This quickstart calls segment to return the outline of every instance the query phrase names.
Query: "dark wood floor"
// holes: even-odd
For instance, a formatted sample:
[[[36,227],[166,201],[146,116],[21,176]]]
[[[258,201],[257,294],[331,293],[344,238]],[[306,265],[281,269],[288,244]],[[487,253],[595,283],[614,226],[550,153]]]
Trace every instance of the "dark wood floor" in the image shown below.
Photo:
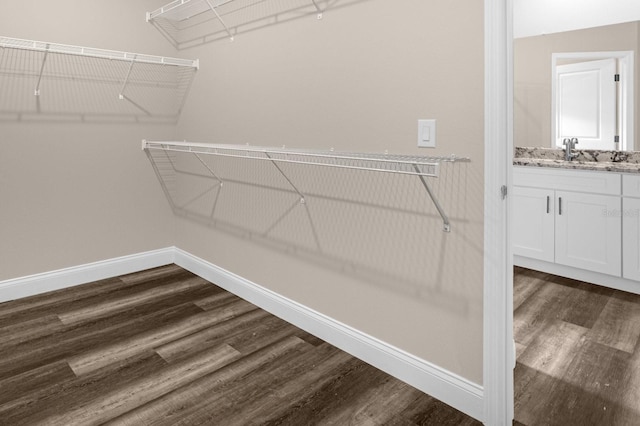
[[[625,425],[640,425],[640,296],[530,270],[516,268],[514,283],[514,330],[517,349],[517,360],[515,374],[515,419],[520,424],[528,426],[543,425],[593,425],[602,426]]]
[[[475,425],[479,423],[461,413],[223,290],[175,266],[168,266],[15,301],[0,304],[0,425],[74,425],[97,424],[128,425],[315,425]],[[630,342],[623,339],[621,344],[628,350]],[[629,330],[619,330],[626,336]]]

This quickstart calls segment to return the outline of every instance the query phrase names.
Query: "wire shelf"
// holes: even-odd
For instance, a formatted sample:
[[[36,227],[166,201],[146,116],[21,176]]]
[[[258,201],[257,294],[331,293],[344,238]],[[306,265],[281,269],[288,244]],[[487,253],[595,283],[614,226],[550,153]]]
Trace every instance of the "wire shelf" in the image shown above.
[[[166,57],[143,54],[118,51],[53,43],[4,37],[0,36],[0,48],[6,48],[27,50],[51,53],[64,54],[113,60],[117,60],[136,63],[142,63],[188,67],[199,69],[199,60],[194,60]]]
[[[3,95],[0,99],[0,115],[17,120],[51,118],[67,120],[78,119],[84,121],[111,119],[115,120],[160,122],[175,121],[181,110],[199,65],[198,60],[192,60],[69,45],[4,37],[0,37],[0,90]]]
[[[156,10],[146,14],[146,21],[154,26],[178,49],[186,48],[225,38],[233,41],[235,36],[241,33],[272,25],[311,14],[315,14],[318,19],[322,19],[323,13],[328,6],[327,0],[289,0],[283,1],[277,0],[175,0]]]
[[[270,161],[286,179],[297,193],[304,204],[304,195],[298,189],[279,164],[296,164],[343,169],[400,174],[419,177],[425,189],[433,202],[444,222],[444,231],[450,231],[449,219],[432,191],[426,178],[439,176],[440,163],[470,162],[470,158],[453,155],[432,157],[388,154],[361,153],[315,150],[306,150],[238,145],[197,143],[182,141],[150,141],[142,140],[142,149],[190,153],[197,156],[201,154],[258,161]],[[207,167],[212,176],[222,184],[223,179],[211,168]]]
[[[161,17],[167,19],[175,21],[183,21],[199,14],[221,6],[232,1],[232,0],[179,0],[175,0],[156,10],[147,14],[147,21],[153,20]]]

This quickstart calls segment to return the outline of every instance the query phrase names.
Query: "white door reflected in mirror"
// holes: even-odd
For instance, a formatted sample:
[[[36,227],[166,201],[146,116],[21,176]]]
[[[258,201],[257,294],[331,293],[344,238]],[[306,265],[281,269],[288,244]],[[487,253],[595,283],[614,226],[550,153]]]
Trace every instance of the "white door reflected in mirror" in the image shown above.
[[[633,57],[633,52],[580,52],[574,53],[553,54],[552,60],[553,74],[552,84],[553,100],[552,140],[555,146],[562,148],[562,141],[566,138],[578,138],[580,142],[580,149],[625,150],[633,137],[633,76]]]
[[[614,140],[616,133],[616,83],[614,79],[617,68],[617,61],[612,58],[603,60],[583,62],[556,66],[556,95],[557,127],[556,146],[562,146],[564,139],[573,138],[579,138],[581,149],[615,149]]]

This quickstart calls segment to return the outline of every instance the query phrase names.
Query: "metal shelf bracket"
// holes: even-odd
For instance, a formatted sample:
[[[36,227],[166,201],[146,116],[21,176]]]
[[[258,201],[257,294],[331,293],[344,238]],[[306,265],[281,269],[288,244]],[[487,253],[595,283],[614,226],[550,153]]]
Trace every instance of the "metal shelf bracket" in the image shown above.
[[[194,155],[209,172],[219,183],[219,187],[223,187],[223,180],[213,171],[211,167],[209,167],[206,163],[198,154],[198,153],[193,152]]]
[[[234,37],[230,30],[218,12],[217,13],[216,7],[214,7],[210,0],[205,0],[210,9],[215,15],[218,20],[221,24],[229,36],[231,41],[234,41]]]
[[[300,202],[301,204],[305,204],[305,197],[293,183],[290,178],[286,175],[282,169],[273,159],[270,154],[271,153],[265,152],[266,157],[267,157],[278,171],[285,179],[294,190],[300,197]]]
[[[318,13],[317,14],[317,19],[320,20],[323,18],[323,11],[319,6],[316,1],[317,0],[311,0]]]
[[[443,230],[446,232],[450,232],[451,228],[449,219],[441,205],[438,200],[435,196],[429,184],[426,179],[423,175],[418,175],[424,187],[428,194],[441,217],[443,221]],[[416,171],[419,171],[417,165],[414,165]]]
[[[40,69],[39,75],[35,90],[34,91],[35,96],[40,96],[40,87],[44,70],[48,56],[49,52],[49,44],[47,44],[42,63]]]
[[[120,91],[119,93],[119,97],[120,101],[125,99],[124,92],[129,80],[132,71],[135,63],[135,55],[130,65],[126,76]]]

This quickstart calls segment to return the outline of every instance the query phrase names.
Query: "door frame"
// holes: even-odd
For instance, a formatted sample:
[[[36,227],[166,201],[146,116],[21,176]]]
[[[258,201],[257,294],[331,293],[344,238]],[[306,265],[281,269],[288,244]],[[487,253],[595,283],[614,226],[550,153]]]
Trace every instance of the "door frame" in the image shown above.
[[[510,235],[511,200],[508,194],[512,187],[513,129],[513,0],[484,0],[484,42],[485,52],[484,155],[484,254],[483,375],[484,423],[488,425],[511,425],[514,412],[514,389],[515,345],[513,339],[513,259]]]

